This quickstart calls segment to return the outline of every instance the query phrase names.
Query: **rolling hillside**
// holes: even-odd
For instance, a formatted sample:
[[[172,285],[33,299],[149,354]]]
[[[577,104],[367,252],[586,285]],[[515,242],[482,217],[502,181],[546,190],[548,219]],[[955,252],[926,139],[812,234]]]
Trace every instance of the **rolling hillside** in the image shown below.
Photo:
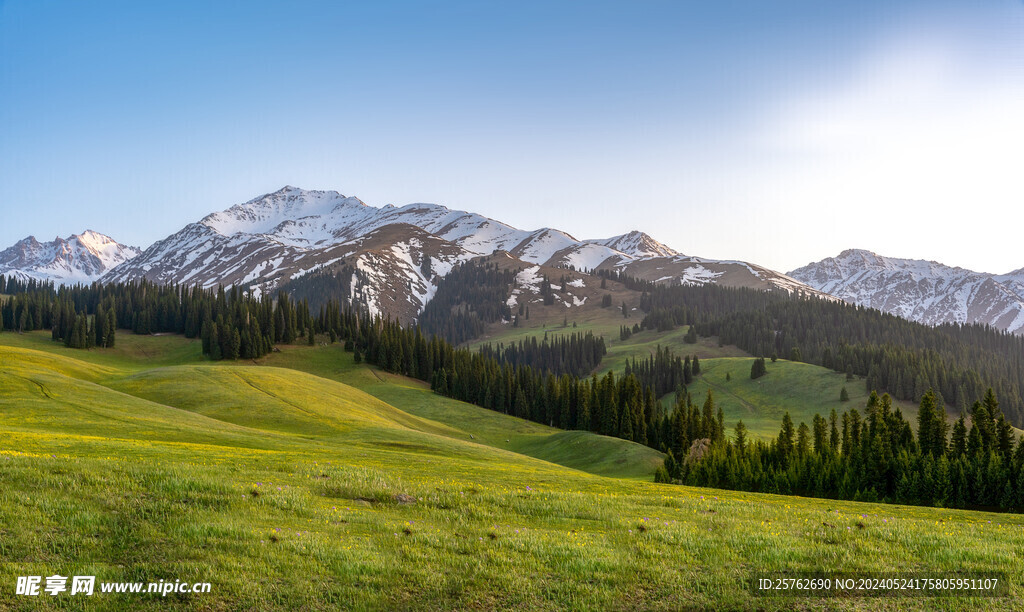
[[[1010,598],[985,600],[985,605],[1011,609],[1022,604],[1020,550],[1024,549],[1024,519],[1019,516],[817,500],[680,487],[589,474],[523,455],[525,451],[570,464],[589,453],[613,458],[611,466],[590,465],[593,471],[630,476],[639,451],[616,457],[622,443],[575,432],[558,432],[454,402],[439,403],[420,385],[353,364],[349,355],[332,347],[284,347],[258,364],[204,362],[190,342],[177,337],[125,337],[114,350],[72,351],[50,342],[44,334],[0,334],[0,580],[9,585],[22,575],[96,575],[99,581],[210,581],[211,593],[160,595],[95,594],[92,603],[105,609],[487,609],[730,608],[750,606],[749,580],[762,572],[843,568],[847,571],[1009,572]],[[35,609],[61,609],[81,604],[65,595],[31,600]],[[792,610],[793,598],[756,599],[761,610]],[[836,609],[875,608],[872,599],[829,600]],[[976,609],[976,598],[942,599],[948,609]],[[0,593],[0,608],[26,606],[7,588]],[[927,602],[905,601],[909,609],[924,608]],[[816,608],[822,601],[802,600],[799,605]],[[141,352],[153,358],[149,364],[135,358]]]
[[[725,415],[725,423],[729,434],[737,421],[742,419],[751,435],[769,439],[777,437],[784,413],[789,412],[795,424],[806,423],[810,426],[815,413],[827,418],[833,408],[838,414],[855,408],[863,414],[869,394],[862,379],[847,381],[845,375],[812,365],[784,360],[767,364],[768,374],[755,380],[749,378],[753,358],[722,358],[701,360],[702,373],[688,389],[698,404],[703,402],[708,392],[712,392],[716,405],[721,407]],[[907,402],[894,402],[912,424],[917,416],[917,406]],[[846,402],[839,401],[842,387],[847,389],[850,399]],[[675,401],[670,395],[665,401]]]
[[[5,335],[0,340],[14,343],[0,361],[26,364],[10,373],[37,371],[32,379],[45,381],[45,375],[58,376],[62,390],[80,380],[96,384],[73,405],[118,405],[122,400],[151,402],[269,433],[344,438],[355,429],[354,423],[378,427],[393,425],[503,449],[597,474],[648,479],[663,457],[659,452],[631,442],[579,431],[575,452],[567,456],[547,439],[566,435],[562,431],[433,394],[422,382],[377,371],[371,366],[355,364],[340,346],[324,347],[292,346],[248,366],[224,363],[211,364],[198,353],[198,342],[175,336],[126,336],[115,350],[91,351],[86,355],[100,365],[94,366],[76,359],[84,354],[52,342],[45,334]],[[70,431],[80,426],[77,418],[68,421]],[[142,364],[161,365],[147,370]],[[61,397],[71,397],[75,394],[63,391]],[[25,390],[34,383],[23,380]],[[324,401],[337,409],[326,410]]]

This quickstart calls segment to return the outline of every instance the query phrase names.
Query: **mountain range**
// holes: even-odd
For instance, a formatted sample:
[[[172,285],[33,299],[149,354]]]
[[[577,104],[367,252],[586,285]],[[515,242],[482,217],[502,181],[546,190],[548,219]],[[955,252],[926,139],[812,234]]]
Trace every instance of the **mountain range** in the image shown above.
[[[25,281],[31,280],[52,281],[59,284],[91,283],[113,268],[139,255],[141,251],[137,247],[122,245],[109,236],[87,229],[84,233],[63,238],[57,237],[52,241],[40,243],[33,235],[0,252],[0,274]]]
[[[863,250],[849,250],[784,274],[752,263],[687,256],[636,230],[610,238],[580,240],[559,229],[522,230],[482,215],[428,203],[376,207],[334,191],[314,191],[289,186],[205,216],[143,250],[117,243],[113,238],[91,231],[42,244],[31,236],[0,252],[0,274],[21,279],[51,280],[58,284],[147,280],[207,287],[236,285],[258,294],[271,292],[314,271],[354,270],[349,297],[364,303],[369,310],[413,321],[433,296],[439,280],[460,262],[502,251],[524,267],[569,268],[579,271],[612,270],[657,283],[713,284],[789,292],[828,299],[839,299],[931,325],[946,323],[983,323],[1015,333],[1024,333],[1024,269],[1001,275],[986,274],[926,261],[888,258]]]
[[[1024,332],[1024,268],[1000,275],[982,273],[929,261],[885,257],[866,250],[852,249],[844,251],[837,256],[819,261],[789,272],[789,276],[850,303],[877,309],[905,318],[930,325],[949,323],[981,323],[1018,334]]]
[[[74,274],[50,277],[59,283],[136,281],[144,278],[157,283],[197,284],[205,287],[237,285],[258,294],[274,291],[286,283],[317,270],[337,271],[347,267],[358,271],[359,281],[351,285],[352,297],[362,300],[371,312],[384,312],[412,321],[434,294],[439,279],[460,262],[501,250],[527,266],[534,265],[581,270],[618,269],[630,275],[658,282],[713,283],[819,293],[790,278],[754,264],[688,257],[636,230],[606,239],[580,240],[559,229],[522,230],[484,216],[429,203],[376,207],[334,191],[311,191],[288,186],[210,215],[183,228],[142,251],[121,247],[128,256],[108,265],[76,269]],[[32,269],[46,270],[46,254],[40,254]],[[16,274],[26,272],[14,264],[5,271]]]

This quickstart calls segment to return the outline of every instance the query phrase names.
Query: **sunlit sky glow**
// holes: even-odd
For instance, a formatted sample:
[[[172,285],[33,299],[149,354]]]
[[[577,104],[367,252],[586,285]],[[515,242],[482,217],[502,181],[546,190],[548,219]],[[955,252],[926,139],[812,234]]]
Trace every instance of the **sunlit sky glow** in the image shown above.
[[[0,0],[0,249],[30,234],[46,240],[91,228],[143,247],[210,213],[289,184],[311,189],[335,189],[374,205],[434,202],[487,215],[522,228],[557,227],[579,238],[605,237],[637,228],[689,255],[749,260],[784,272],[855,246],[898,257],[929,259],[992,273],[1024,267],[1018,235],[1024,224],[1024,6],[1020,0],[872,2],[378,2],[64,2]]]

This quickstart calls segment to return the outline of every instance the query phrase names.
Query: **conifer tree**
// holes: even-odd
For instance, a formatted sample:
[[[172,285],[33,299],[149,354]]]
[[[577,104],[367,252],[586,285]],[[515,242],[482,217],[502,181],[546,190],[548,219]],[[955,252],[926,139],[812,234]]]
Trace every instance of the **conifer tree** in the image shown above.
[[[698,340],[696,326],[691,325],[687,331],[684,337],[684,342],[690,344],[696,344]]]
[[[741,457],[746,453],[747,438],[747,429],[742,420],[738,420],[735,429],[735,441],[736,447]]]
[[[792,453],[794,444],[794,426],[788,411],[783,416],[782,427],[778,436],[777,446],[783,468],[788,467],[789,463],[789,458]]]
[[[97,307],[94,317],[94,330],[95,336],[94,345],[100,347],[105,346],[107,318],[101,302]]]
[[[833,408],[830,415],[830,425],[829,446],[832,454],[837,456],[840,446],[840,440],[841,440],[838,428],[838,416],[836,410]]]
[[[112,308],[106,311],[106,323],[105,330],[106,334],[102,345],[107,348],[114,348],[116,340],[116,317],[114,309]]]
[[[810,452],[810,431],[806,423],[801,422],[798,429],[796,450],[799,457],[803,458]]]
[[[950,455],[955,459],[962,457],[967,453],[967,432],[963,413],[961,413],[959,418],[955,423],[952,430],[952,435],[950,443]]]

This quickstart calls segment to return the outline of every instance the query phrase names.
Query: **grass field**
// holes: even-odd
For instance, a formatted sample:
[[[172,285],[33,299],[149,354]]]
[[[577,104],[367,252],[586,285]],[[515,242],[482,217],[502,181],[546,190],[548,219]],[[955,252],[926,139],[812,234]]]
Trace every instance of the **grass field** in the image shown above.
[[[1019,609],[1024,603],[1024,516],[806,499],[681,487],[641,481],[636,466],[650,458],[625,446],[594,449],[595,437],[541,427],[433,396],[417,383],[359,366],[335,347],[287,347],[256,364],[204,362],[192,342],[176,337],[134,338],[122,333],[114,350],[72,351],[54,344],[42,334],[0,334],[0,609],[311,609],[723,609]],[[1011,596],[997,599],[751,599],[746,582],[764,572],[806,570],[956,572],[1006,572]],[[99,582],[178,580],[212,583],[211,593],[170,595],[14,596],[17,575],[96,575]],[[582,457],[613,457],[611,465],[587,467],[626,478],[607,478],[525,455],[526,451],[570,464]],[[704,366],[712,383],[717,369]]]
[[[641,319],[634,313],[633,318],[623,319],[616,309],[589,308],[572,310],[576,318],[569,319],[569,325],[563,325],[556,312],[547,317],[523,321],[519,327],[497,324],[490,326],[485,336],[468,344],[474,350],[485,344],[508,344],[532,338],[541,341],[545,336],[554,337],[576,333],[590,333],[604,338],[608,352],[598,371],[602,374],[610,370],[621,371],[626,359],[635,357],[639,359],[653,353],[657,346],[668,347],[678,356],[696,355],[701,359],[727,357],[749,357],[749,354],[732,345],[718,346],[718,337],[701,337],[695,345],[683,342],[689,326],[682,326],[669,332],[646,330],[635,333],[627,340],[620,340],[620,327],[624,324],[632,325]]]
[[[616,315],[616,309],[588,311],[589,318],[576,327],[546,327],[536,324],[522,328],[503,327],[492,331],[489,341],[510,343],[527,338],[586,331],[605,336],[608,352],[597,371],[600,376],[609,371],[622,372],[628,360],[648,358],[659,346],[670,348],[677,356],[696,355],[701,359],[702,372],[688,388],[698,405],[702,405],[709,389],[713,392],[717,406],[723,409],[727,430],[731,430],[741,418],[752,436],[769,439],[777,436],[784,413],[788,411],[797,426],[802,421],[811,426],[814,413],[828,417],[833,407],[838,413],[855,408],[862,412],[869,394],[861,377],[847,382],[845,375],[814,365],[783,360],[768,364],[769,375],[757,380],[750,380],[751,356],[734,346],[719,346],[717,338],[701,337],[695,345],[683,341],[689,327],[684,326],[665,333],[647,330],[636,333],[626,340],[619,340],[618,326],[628,320]],[[906,418],[916,425],[917,406],[909,402],[895,402]],[[675,404],[675,393],[661,398],[668,410]],[[845,386],[851,399],[840,403],[840,391]],[[958,416],[950,413],[951,420]]]
[[[682,357],[695,355],[702,361],[713,358],[736,357],[750,357],[747,353],[733,346],[718,346],[718,339],[713,337],[700,338],[696,344],[686,344],[683,339],[690,327],[683,326],[670,332],[660,333],[653,330],[647,330],[636,333],[626,340],[619,340],[617,333],[613,341],[608,342],[608,353],[601,363],[599,375],[611,370],[619,372],[623,371],[626,361],[634,358],[639,360],[654,354],[658,347],[669,348],[675,355]]]
[[[741,418],[752,435],[771,439],[778,435],[783,415],[788,411],[795,424],[806,422],[810,428],[814,414],[820,414],[827,418],[833,408],[838,414],[855,408],[863,414],[869,394],[862,379],[847,381],[845,375],[809,364],[780,360],[774,363],[767,362],[768,374],[756,380],[749,378],[753,358],[723,358],[701,360],[702,372],[688,388],[696,403],[702,404],[709,390],[713,393],[716,405],[722,407],[727,427],[730,431]],[[916,427],[917,407],[908,401],[894,403]],[[848,390],[849,402],[840,402],[840,394],[843,387]],[[665,398],[666,405],[674,404],[674,394]]]

